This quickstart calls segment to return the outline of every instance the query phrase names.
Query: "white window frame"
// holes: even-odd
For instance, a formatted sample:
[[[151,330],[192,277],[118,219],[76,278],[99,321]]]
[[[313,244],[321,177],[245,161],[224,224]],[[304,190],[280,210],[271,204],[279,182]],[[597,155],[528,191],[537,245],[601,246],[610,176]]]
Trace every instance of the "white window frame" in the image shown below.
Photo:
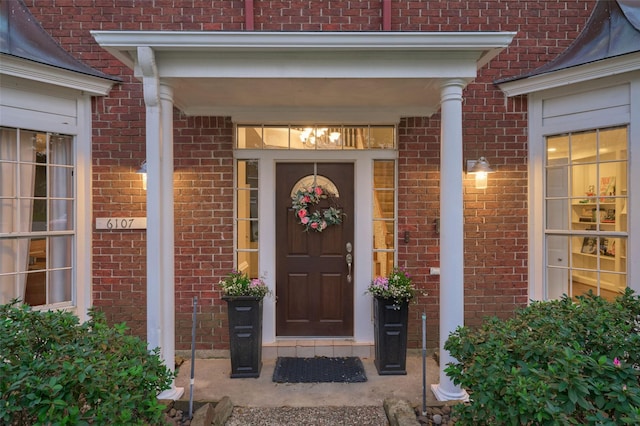
[[[371,181],[374,182],[375,174],[375,162],[393,161],[394,175],[393,188],[385,188],[381,191],[393,191],[393,218],[376,217],[374,213],[374,207],[375,193],[376,189],[372,183],[371,188],[371,195],[372,203],[371,207],[372,213],[372,235],[375,236],[375,227],[376,223],[383,223],[386,227],[388,223],[392,223],[394,241],[392,249],[383,249],[377,248],[372,244],[371,260],[372,264],[372,279],[375,272],[373,267],[375,263],[374,258],[376,254],[391,254],[393,266],[398,266],[398,244],[400,240],[398,233],[398,171],[399,167],[397,159],[393,160],[373,158],[371,167],[372,171],[371,177]],[[392,271],[383,268],[382,275],[387,277]]]
[[[629,137],[628,158],[628,228],[627,253],[640,253],[640,198],[637,194],[640,180],[640,168],[634,165],[634,157],[640,155],[640,72],[636,72],[560,87],[555,87],[528,94],[529,129],[529,298],[533,300],[544,300],[546,292],[545,204],[544,198],[546,145],[546,138],[558,134],[591,130],[619,126],[628,126]],[[568,112],[563,116],[551,120],[543,115],[544,102],[560,100],[578,94],[586,94],[609,90],[620,90],[625,89],[628,102],[602,109],[568,102],[566,106]],[[627,286],[635,291],[640,293],[640,265],[628,260],[627,265]]]
[[[13,215],[18,217],[22,220],[28,219],[29,227],[28,231],[24,229],[26,223],[16,225],[6,233],[0,234],[0,240],[8,240],[17,239],[30,242],[21,248],[18,245],[18,252],[22,249],[31,252],[31,246],[34,240],[43,240],[46,245],[45,253],[46,263],[43,269],[37,269],[41,273],[45,273],[48,278],[45,278],[45,297],[50,299],[62,283],[58,282],[61,277],[52,282],[52,277],[57,271],[74,270],[75,248],[75,206],[76,202],[75,163],[75,138],[65,135],[60,135],[70,139],[73,152],[71,152],[71,164],[52,162],[54,155],[48,151],[56,135],[27,129],[2,127],[16,132],[13,136],[0,142],[9,145],[26,140],[34,140],[37,134],[43,137],[46,148],[46,163],[34,163],[35,158],[24,158],[20,156],[20,152],[23,148],[19,145],[16,158],[7,158],[7,164],[12,164],[16,166],[14,173],[22,173],[22,167],[32,165],[33,180],[36,181],[37,169],[45,170],[46,193],[36,197],[45,203],[47,214],[44,222],[48,224],[44,230],[32,230],[33,220],[33,215],[30,211],[33,207],[27,208],[29,211],[21,211],[22,203],[17,203]],[[53,177],[52,173],[54,169],[71,171],[73,193],[65,193],[63,200],[72,201],[73,211],[65,212],[73,218],[70,229],[54,230],[53,220],[61,218],[52,217],[52,202],[55,198],[51,195],[54,190]],[[71,237],[71,258],[57,261],[69,262],[69,267],[57,267],[52,264],[54,257],[54,252],[60,250],[64,254],[66,246],[60,247],[52,241],[54,237]],[[35,309],[46,307],[65,308],[73,303],[75,297],[74,284],[72,279],[70,293],[68,300],[46,303],[39,305],[31,305]],[[13,193],[21,197],[25,194],[25,189],[20,187],[20,178],[9,180]],[[36,271],[21,270],[20,265],[15,265],[18,266],[15,273],[9,273],[15,280],[17,276],[28,272],[29,276]],[[28,278],[26,278],[23,292],[27,289]],[[26,257],[26,253],[18,253],[18,259],[22,255]],[[13,296],[19,298],[24,296],[20,293]],[[35,146],[29,145],[28,149],[33,150]],[[29,190],[33,190],[33,185]]]
[[[552,182],[548,181],[550,172],[563,171],[563,195],[545,193],[547,200],[545,204],[545,269],[547,273],[545,279],[544,299],[554,299],[562,296],[556,287],[555,295],[550,296],[549,281],[551,272],[565,272],[570,276],[554,277],[572,285],[568,288],[562,289],[562,293],[573,297],[582,293],[574,293],[574,287],[584,279],[593,280],[594,293],[602,295],[601,291],[616,292],[628,286],[626,259],[622,260],[622,243],[626,247],[628,238],[626,213],[623,218],[620,213],[621,203],[626,203],[627,187],[627,157],[612,159],[607,157],[603,160],[597,150],[602,142],[599,134],[613,129],[624,130],[625,138],[623,152],[628,153],[628,126],[592,129],[587,132],[598,144],[592,154],[594,161],[577,160],[575,156],[580,148],[574,142],[569,142],[569,152],[565,162],[559,164],[552,159],[547,163],[545,158],[545,187],[548,192],[551,184],[556,183],[557,179]],[[572,224],[576,210],[580,211],[585,207],[602,206],[598,204],[576,204],[576,178],[573,171],[575,166],[581,169],[590,168],[595,172],[596,184],[593,189],[597,195],[600,190],[598,178],[603,167],[615,168],[617,178],[615,187],[623,190],[616,195],[626,200],[614,198],[607,200],[618,208],[617,213],[616,225],[608,226],[604,224],[598,225],[596,229],[590,229]],[[585,237],[619,239],[617,256],[604,256],[596,252],[597,259],[591,258],[590,263],[581,252]],[[553,246],[557,250],[555,256],[551,255],[552,248],[549,244],[551,237],[567,238],[566,247]],[[585,132],[570,132],[558,136],[572,141]],[[598,273],[595,278],[591,276],[584,278],[585,274],[592,274],[593,260],[602,268],[594,268]],[[559,216],[550,214],[550,203],[555,203],[553,209],[562,209]],[[611,277],[620,274],[624,277],[625,287],[618,287],[623,277],[617,276],[614,282],[607,282]],[[550,257],[558,258],[554,265],[548,265]],[[580,187],[582,197],[586,197],[586,187]],[[549,226],[549,219],[552,215],[556,224]],[[548,138],[545,138],[545,150],[548,150]],[[607,275],[607,279],[601,278],[600,273]],[[600,204],[607,201],[599,197]],[[609,204],[601,204],[610,208]],[[589,266],[583,264],[586,260]]]
[[[65,309],[73,312],[83,321],[88,318],[88,311],[92,303],[92,219],[91,148],[91,94],[80,90],[57,86],[7,75],[3,75],[0,83],[3,94],[0,106],[0,125],[4,127],[27,129],[45,133],[59,133],[74,137],[75,167],[75,183],[73,196],[76,201],[74,215],[75,227],[75,236],[72,278],[72,287],[73,291],[71,303],[64,303],[52,305],[42,305],[36,309]]]

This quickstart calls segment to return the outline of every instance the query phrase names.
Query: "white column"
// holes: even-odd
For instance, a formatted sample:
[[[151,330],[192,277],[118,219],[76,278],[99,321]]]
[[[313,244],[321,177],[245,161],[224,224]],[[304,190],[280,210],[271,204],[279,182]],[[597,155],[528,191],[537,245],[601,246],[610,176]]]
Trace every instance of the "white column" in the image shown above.
[[[457,362],[444,348],[444,344],[451,332],[464,323],[464,277],[463,190],[462,93],[466,81],[459,79],[453,79],[446,82],[441,88],[441,154],[440,177],[440,317],[439,325],[440,341],[440,361],[439,384],[432,386],[432,390],[439,401],[460,400],[468,400],[468,393],[452,383],[444,371],[448,363]]]
[[[160,207],[161,215],[161,228],[160,241],[163,275],[161,290],[162,294],[161,309],[162,320],[161,337],[161,355],[166,367],[174,373],[175,370],[175,256],[174,231],[175,227],[174,220],[174,166],[173,143],[173,91],[171,87],[161,84],[160,89],[161,121],[161,152],[160,171],[161,203]],[[160,399],[178,399],[184,394],[184,388],[176,388],[173,381],[170,389],[159,394]]]
[[[147,340],[149,349],[160,348],[160,355],[167,368],[174,372],[175,366],[175,317],[174,294],[174,230],[173,197],[173,104],[171,87],[160,85],[153,50],[147,47],[138,47],[138,58],[143,75],[144,96],[146,107],[146,139],[147,183]],[[171,387],[159,395],[159,399],[179,399],[184,392],[184,388],[176,388],[173,381]]]

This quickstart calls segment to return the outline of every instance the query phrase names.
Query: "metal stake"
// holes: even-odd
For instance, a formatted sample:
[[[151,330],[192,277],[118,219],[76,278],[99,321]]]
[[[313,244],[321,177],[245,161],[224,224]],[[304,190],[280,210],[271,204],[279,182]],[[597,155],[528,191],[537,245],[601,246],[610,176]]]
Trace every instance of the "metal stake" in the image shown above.
[[[422,414],[424,417],[427,413],[426,400],[426,389],[427,385],[426,378],[427,374],[426,365],[426,314],[427,313],[423,312],[422,317],[422,365],[423,375],[422,398]]]
[[[191,356],[191,367],[190,388],[189,411],[189,419],[193,419],[193,392],[194,382],[195,360],[195,350],[196,328],[196,317],[197,297],[193,297],[193,306],[192,329]]]

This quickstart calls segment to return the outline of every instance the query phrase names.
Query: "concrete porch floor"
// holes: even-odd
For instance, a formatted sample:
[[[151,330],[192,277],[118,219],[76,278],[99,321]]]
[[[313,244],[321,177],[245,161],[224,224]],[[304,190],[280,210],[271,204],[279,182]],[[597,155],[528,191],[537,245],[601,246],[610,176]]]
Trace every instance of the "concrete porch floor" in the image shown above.
[[[417,406],[422,406],[422,358],[421,351],[410,350],[407,359],[407,375],[379,376],[373,362],[373,357],[360,357],[364,365],[367,378],[365,383],[312,383],[284,384],[271,382],[276,358],[264,358],[260,378],[230,379],[230,362],[229,358],[195,359],[195,376],[193,390],[193,401],[218,401],[225,396],[229,397],[234,406],[249,407],[283,407],[362,406],[381,406],[386,398],[395,398],[404,399]],[[431,391],[430,383],[438,383],[439,379],[438,367],[431,355],[427,354],[427,405],[439,405]],[[176,379],[176,386],[183,387],[185,392],[180,400],[189,400],[190,392],[191,360],[186,360],[179,369]]]

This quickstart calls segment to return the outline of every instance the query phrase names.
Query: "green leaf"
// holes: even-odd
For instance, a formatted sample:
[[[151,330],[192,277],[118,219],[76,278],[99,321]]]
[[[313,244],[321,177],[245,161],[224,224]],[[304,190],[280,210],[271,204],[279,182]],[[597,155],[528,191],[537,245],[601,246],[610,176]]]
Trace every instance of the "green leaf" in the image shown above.
[[[107,424],[116,421],[123,412],[127,418],[126,424],[160,424],[162,413],[155,396],[170,385],[173,375],[163,364],[158,351],[148,351],[146,343],[137,337],[124,335],[125,325],[114,328],[108,327],[104,314],[94,310],[90,311],[90,320],[81,324],[72,313],[59,311],[43,312],[15,305],[0,305],[0,344],[3,361],[0,365],[0,423],[13,424],[15,414],[20,418],[20,424],[65,425]],[[128,377],[127,372],[136,373]],[[126,398],[120,397],[124,391]]]
[[[508,319],[489,318],[478,328],[458,327],[444,345],[460,363],[444,371],[457,383],[473,390],[473,401],[460,410],[460,424],[509,424],[514,421],[525,424],[620,424],[625,419],[623,424],[640,424],[640,372],[632,367],[640,364],[640,338],[637,321],[640,315],[640,299],[633,291],[629,290],[612,302],[592,294],[572,299],[566,296],[557,301],[533,302]],[[616,357],[622,361],[621,367],[614,367],[612,360]]]
[[[568,397],[570,401],[574,404],[576,404],[578,397],[576,393],[574,388],[569,388],[568,391]]]

